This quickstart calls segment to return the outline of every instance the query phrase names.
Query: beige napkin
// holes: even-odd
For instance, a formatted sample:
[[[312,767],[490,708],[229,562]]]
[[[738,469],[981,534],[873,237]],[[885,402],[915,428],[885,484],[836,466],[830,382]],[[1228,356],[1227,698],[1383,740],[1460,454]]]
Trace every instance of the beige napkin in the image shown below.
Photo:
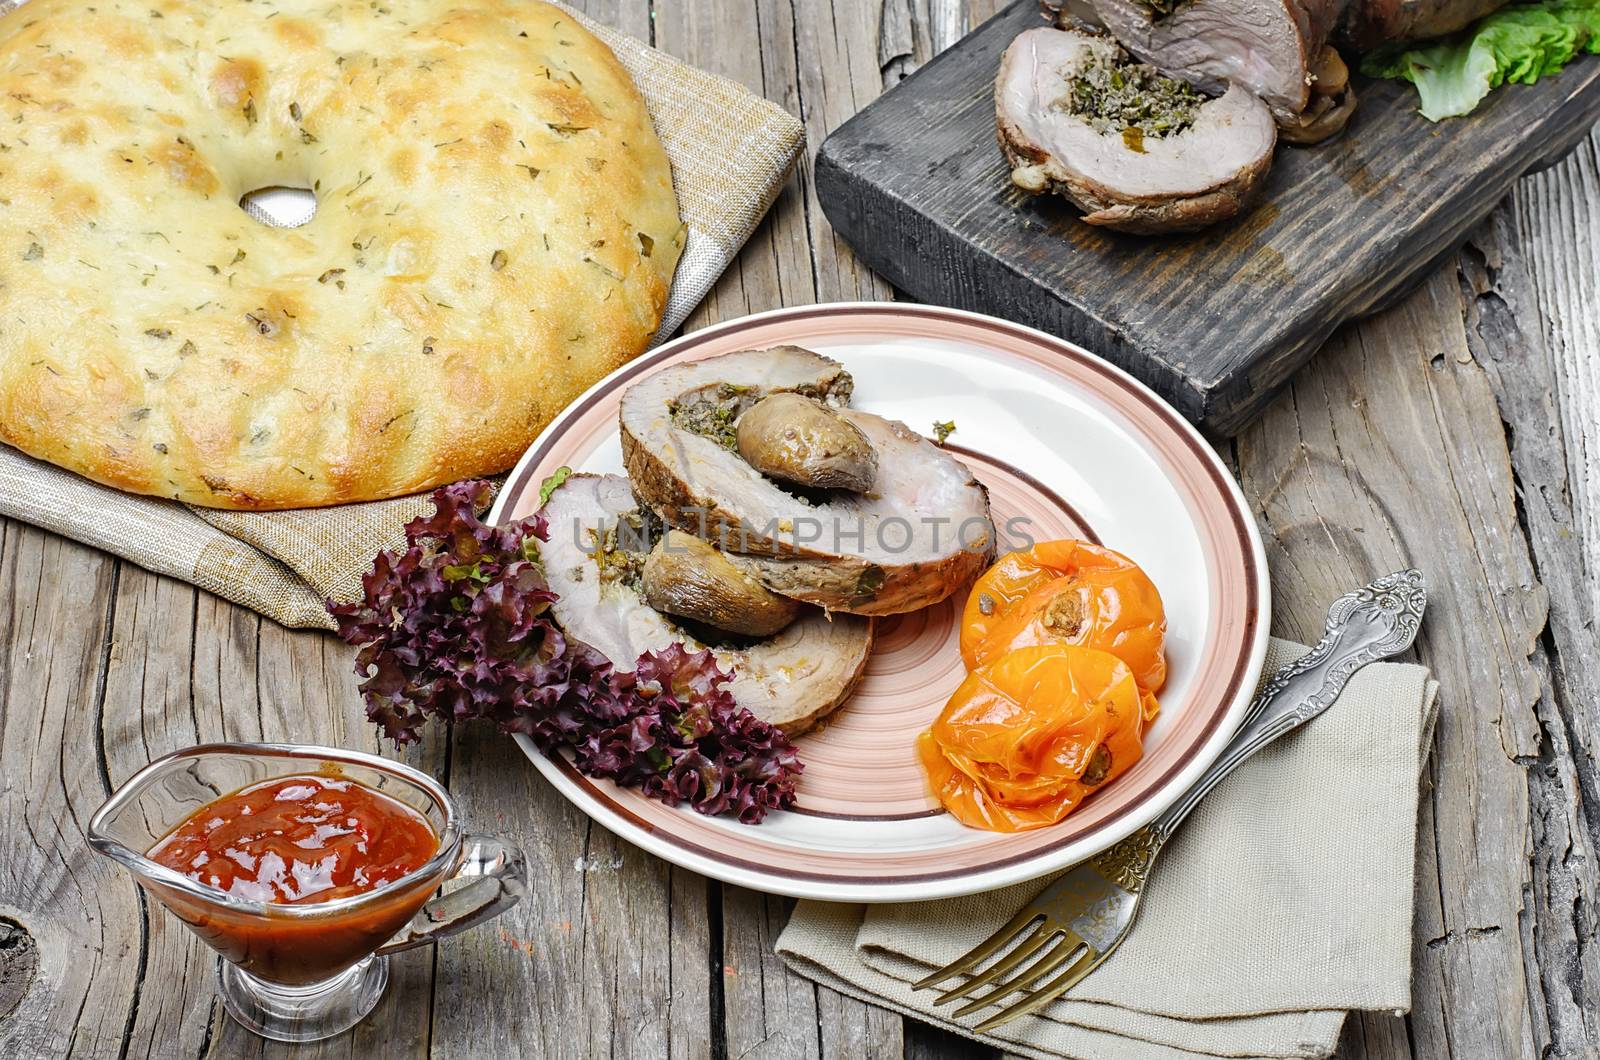
[[[424,496],[325,509],[270,513],[219,512],[121,493],[0,446],[0,514],[27,521],[118,555],[151,570],[185,580],[291,626],[333,628],[321,602],[327,597],[350,599],[377,551],[401,544],[403,523],[429,507]],[[641,89],[672,165],[674,182],[688,235],[658,336],[673,334],[727,267],[776,198],[804,144],[800,121],[734,82],[693,68],[574,12],[575,16],[613,49]],[[20,0],[0,0],[0,15],[20,6]],[[271,214],[252,208],[251,214],[271,221]]]
[[[1431,747],[1437,686],[1423,666],[1375,663],[1359,672],[1332,709],[1244,763],[1201,804],[1160,856],[1135,927],[1119,950],[1064,999],[1037,1016],[1019,1019],[981,1040],[1022,1056],[1142,1060],[1194,1060],[1198,1057],[1325,1057],[1334,1050],[1346,1010],[1409,1010],[1415,844],[1420,775]],[[778,953],[796,972],[841,992],[965,1034],[994,1010],[981,1010],[958,1024],[930,1005],[934,992],[913,993],[908,984],[956,959],[999,927],[1048,883],[1047,879],[984,895],[920,904],[869,906],[800,902],[777,943]],[[1268,653],[1267,674],[1308,649],[1276,639]]]

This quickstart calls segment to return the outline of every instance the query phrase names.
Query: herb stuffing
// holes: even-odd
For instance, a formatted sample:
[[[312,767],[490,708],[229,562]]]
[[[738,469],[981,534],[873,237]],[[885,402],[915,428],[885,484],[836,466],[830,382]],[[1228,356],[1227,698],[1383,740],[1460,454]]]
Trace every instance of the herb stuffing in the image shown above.
[[[596,650],[566,637],[549,615],[556,596],[544,578],[538,545],[549,537],[542,515],[501,527],[489,527],[479,518],[492,496],[489,483],[475,480],[440,489],[433,496],[435,512],[409,522],[403,551],[380,553],[363,581],[363,598],[347,604],[327,604],[343,640],[359,646],[356,669],[369,717],[396,743],[414,742],[430,717],[453,723],[476,717],[494,722],[502,732],[527,734],[545,754],[569,753],[579,771],[709,815],[732,814],[745,823],[757,823],[770,811],[792,805],[802,765],[786,736],[735,703],[725,686],[732,676],[719,669],[711,652],[689,652],[680,645],[640,656],[633,672],[619,671]]]
[[[673,426],[706,437],[730,451],[737,451],[736,421],[746,405],[751,403],[748,398],[749,387],[723,383],[709,395],[699,395],[690,400],[673,402],[668,410]]]
[[[1120,48],[1088,51],[1082,67],[1068,81],[1068,90],[1058,105],[1071,114],[1082,119],[1099,134],[1120,133],[1130,149],[1143,153],[1145,139],[1177,135],[1192,127],[1205,98],[1190,84],[1164,75],[1149,65],[1132,62]]]
[[[641,591],[643,572],[652,542],[661,539],[665,527],[652,510],[642,506],[634,511],[620,516],[602,530],[588,530],[591,539],[588,551],[593,555],[601,581],[621,584],[636,592]]]

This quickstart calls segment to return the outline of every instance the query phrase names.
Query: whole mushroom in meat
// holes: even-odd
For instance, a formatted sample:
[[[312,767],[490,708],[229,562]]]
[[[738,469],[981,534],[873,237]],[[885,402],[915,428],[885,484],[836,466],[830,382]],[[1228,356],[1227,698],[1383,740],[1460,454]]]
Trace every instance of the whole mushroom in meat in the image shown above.
[[[796,393],[788,392],[766,395],[739,418],[736,428],[737,451],[753,468],[782,483],[809,489],[843,489],[862,494],[873,490],[878,468],[877,453],[862,431],[826,405]]]
[[[649,606],[661,612],[708,626],[720,631],[754,637],[767,637],[789,626],[801,612],[800,602],[775,594],[726,555],[693,534],[670,529],[654,547],[643,564],[640,592]]]

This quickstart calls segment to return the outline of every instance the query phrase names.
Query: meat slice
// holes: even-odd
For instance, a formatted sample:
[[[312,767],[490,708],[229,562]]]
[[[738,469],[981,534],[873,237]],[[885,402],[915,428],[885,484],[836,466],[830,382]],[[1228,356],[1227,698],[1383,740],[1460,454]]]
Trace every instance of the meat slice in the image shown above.
[[[742,558],[774,591],[837,611],[876,616],[911,611],[938,602],[967,583],[992,557],[994,537],[986,492],[960,460],[903,424],[847,407],[854,381],[839,363],[796,346],[741,352],[670,367],[635,384],[622,398],[620,424],[624,460],[638,496],[672,525],[705,538]],[[832,491],[804,494],[764,476],[737,452],[736,421],[763,397],[791,392],[824,402],[864,435],[878,460],[873,492]]]
[[[1113,39],[1085,32],[1040,27],[1020,34],[1006,50],[996,84],[997,123],[1001,147],[1013,168],[1013,183],[1030,192],[1056,191],[1085,210],[1084,221],[1138,234],[1196,230],[1237,214],[1260,188],[1270,168],[1277,132],[1271,114],[1259,100],[1239,86],[1232,86],[1218,99],[1204,99],[1186,85],[1132,63]],[[1143,93],[1170,103],[1141,107],[1138,94],[1105,112],[1103,84],[1109,71],[1115,72],[1117,85],[1144,85]]]
[[[1388,43],[1406,42],[1443,35],[1465,27],[1477,19],[1507,5],[1508,0],[1354,0],[1346,6],[1339,30],[1340,37],[1358,48],[1365,49]]]
[[[1281,125],[1296,125],[1312,99],[1313,72],[1345,0],[1091,0],[1100,20],[1132,54],[1169,74],[1181,77],[1208,93],[1219,94],[1231,86],[1243,87],[1263,100]]]
[[[1355,111],[1356,97],[1342,60],[1330,41],[1359,49],[1438,36],[1457,30],[1506,5],[1509,0],[1040,0],[1064,29],[1099,23],[1136,57],[1211,94],[1221,93],[1230,86],[1242,86],[1266,102],[1288,143],[1316,143],[1343,130]]]
[[[551,606],[553,616],[566,634],[595,648],[621,669],[632,669],[639,655],[680,643],[695,651],[708,646],[692,633],[643,602],[637,579],[651,542],[647,522],[638,519],[639,504],[627,478],[576,473],[555,490],[543,511],[548,521],[549,539],[541,551],[548,584],[560,596]],[[863,673],[874,635],[872,619],[844,615],[831,617],[812,607],[769,639],[711,645],[720,666],[734,675],[728,689],[738,704],[792,735],[805,731],[843,703]]]

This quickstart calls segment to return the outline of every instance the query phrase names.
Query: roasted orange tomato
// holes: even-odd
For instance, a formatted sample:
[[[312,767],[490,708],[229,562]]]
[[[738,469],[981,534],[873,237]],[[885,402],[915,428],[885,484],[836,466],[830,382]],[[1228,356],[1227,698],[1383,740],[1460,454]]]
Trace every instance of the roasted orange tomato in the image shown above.
[[[1045,542],[1002,558],[976,582],[966,604],[961,634],[961,653],[969,669],[983,666],[1011,649],[1050,643],[1071,643],[1108,651],[1126,662],[1145,693],[1157,692],[1165,680],[1164,637],[1166,624],[1162,600],[1153,583],[1135,563],[1118,553],[1080,540]]]
[[[1017,649],[974,671],[958,689],[930,730],[919,737],[918,750],[936,796],[948,811],[966,825],[1002,832],[1023,831],[1059,822],[1089,794],[1133,766],[1141,758],[1145,708],[1131,668],[1109,652],[1070,644],[1047,644]]]

